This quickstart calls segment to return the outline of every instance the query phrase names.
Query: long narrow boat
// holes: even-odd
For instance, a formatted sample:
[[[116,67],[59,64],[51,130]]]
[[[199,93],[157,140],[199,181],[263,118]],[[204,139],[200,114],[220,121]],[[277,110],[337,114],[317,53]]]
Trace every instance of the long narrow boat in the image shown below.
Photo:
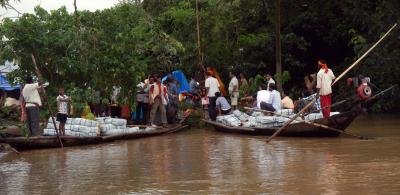
[[[284,131],[279,134],[279,136],[298,137],[338,137],[341,133],[324,128],[301,122],[290,124]],[[208,120],[202,120],[206,123],[214,127],[215,130],[223,132],[234,133],[248,134],[255,135],[271,135],[280,128],[279,127],[269,128],[261,128],[253,127],[249,128],[243,127],[233,127],[229,126],[216,122]],[[327,119],[322,118],[316,120],[312,122],[316,123],[321,124],[344,131],[351,123],[361,112],[357,109],[355,110],[349,111],[334,115]]]
[[[166,128],[158,128],[154,130],[146,131],[141,131],[133,133],[120,134],[107,136],[86,137],[64,136],[60,136],[61,141],[62,140],[64,147],[79,146],[86,145],[97,144],[119,140],[129,139],[133,139],[153,136],[170,133],[182,130],[188,127],[187,125],[178,124],[172,127]],[[55,148],[59,148],[60,146],[57,136],[39,136],[35,137],[16,137],[0,138],[0,143],[6,143],[18,150],[30,150],[34,149]]]

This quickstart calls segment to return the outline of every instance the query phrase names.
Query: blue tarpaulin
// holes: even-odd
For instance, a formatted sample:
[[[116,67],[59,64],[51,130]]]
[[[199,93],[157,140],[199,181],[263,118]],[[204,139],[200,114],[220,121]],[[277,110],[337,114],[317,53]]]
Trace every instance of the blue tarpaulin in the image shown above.
[[[20,87],[20,85],[10,85],[10,84],[6,78],[4,77],[6,76],[0,75],[0,90],[11,91],[17,89],[21,88]]]
[[[178,81],[179,83],[179,93],[186,92],[190,92],[190,86],[183,72],[179,70],[177,70],[172,72],[172,77]],[[165,76],[162,78],[162,82],[166,80],[167,78],[167,76]]]

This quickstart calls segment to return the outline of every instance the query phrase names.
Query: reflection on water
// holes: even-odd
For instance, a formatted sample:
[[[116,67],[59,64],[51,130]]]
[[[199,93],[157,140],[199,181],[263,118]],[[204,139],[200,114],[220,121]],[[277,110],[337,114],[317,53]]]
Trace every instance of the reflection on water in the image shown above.
[[[377,139],[365,141],[348,138],[279,138],[267,145],[263,136],[254,137],[219,133],[208,130],[194,130],[163,136],[91,146],[60,149],[38,150],[3,156],[0,160],[0,194],[34,193],[39,194],[61,194],[138,193],[180,193],[184,194],[191,193],[205,194],[274,192],[280,194],[387,194],[400,192],[400,154],[398,149],[400,137],[398,116],[375,117],[362,116],[349,129],[354,133],[376,137]]]

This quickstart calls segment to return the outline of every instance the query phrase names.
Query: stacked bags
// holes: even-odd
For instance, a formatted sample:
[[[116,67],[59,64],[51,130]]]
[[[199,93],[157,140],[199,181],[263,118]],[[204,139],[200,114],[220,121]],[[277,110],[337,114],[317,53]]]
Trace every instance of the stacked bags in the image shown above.
[[[66,122],[65,129],[65,135],[71,136],[86,137],[92,137],[99,136],[100,134],[98,123],[95,121],[90,120],[81,118],[68,118]],[[54,125],[51,118],[49,118],[46,128],[44,130],[43,135],[49,135],[49,136],[53,135],[57,135],[57,133],[54,127]],[[59,121],[56,121],[57,130],[59,126]]]
[[[129,128],[126,126],[127,122],[126,119],[115,118],[105,117],[101,117],[94,120],[90,120],[82,118],[68,118],[66,122],[65,129],[65,135],[71,136],[86,137],[91,137],[103,135],[109,136],[108,135],[126,134],[137,133],[147,133],[158,130],[152,127],[148,127],[144,129],[139,129],[139,127],[133,127]],[[47,126],[44,130],[43,135],[52,136],[57,134],[55,129],[51,118],[49,118]],[[59,123],[57,120],[56,123],[57,128],[59,127]]]
[[[146,129],[141,129],[138,127],[132,127],[130,128],[126,126],[127,122],[126,119],[117,118],[103,117],[100,117],[95,119],[98,123],[100,128],[101,134],[102,135],[107,135],[105,136],[112,135],[122,134],[141,133],[148,133],[152,131],[156,130],[156,128],[150,127],[144,128]]]
[[[126,119],[115,118],[105,117],[99,117],[101,118],[96,118],[96,120],[99,124],[102,136],[103,135],[113,135],[117,134],[134,133],[139,132],[139,127],[135,127],[129,128],[126,127],[127,122]]]
[[[231,115],[218,116],[216,121],[225,125],[235,127],[241,126],[246,127],[253,127],[264,128],[281,127],[285,123],[291,119],[288,119],[295,115],[292,109],[284,109],[277,111],[277,114],[288,116],[289,117],[285,117],[276,115],[272,116],[266,116],[260,112],[253,112],[250,116],[238,110],[233,111]],[[322,114],[318,113],[311,113],[305,117],[305,121],[312,121],[318,119],[323,118]],[[331,116],[340,113],[338,112],[331,112]],[[299,123],[296,120],[291,123]],[[297,120],[302,120],[299,116]]]

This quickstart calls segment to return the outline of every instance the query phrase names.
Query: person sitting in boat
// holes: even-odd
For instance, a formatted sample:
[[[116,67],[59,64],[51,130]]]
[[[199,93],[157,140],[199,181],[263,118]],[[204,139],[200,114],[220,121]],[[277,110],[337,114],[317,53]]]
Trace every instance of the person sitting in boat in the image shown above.
[[[286,95],[285,91],[282,91],[281,93],[282,101],[281,99],[282,107],[281,105],[282,109],[294,109],[294,104],[292,99],[287,95]]]
[[[269,89],[268,91],[270,92],[270,96],[267,101],[264,101],[260,102],[260,107],[262,110],[266,110],[269,111],[274,112],[278,110],[281,110],[281,98],[280,94],[276,89],[276,87],[274,83],[270,83],[269,85]]]
[[[241,101],[253,101],[252,107],[256,107],[259,109],[261,109],[261,105],[260,107],[261,102],[268,102],[270,97],[270,91],[267,90],[267,85],[265,84],[261,84],[259,87],[259,91],[258,91],[251,96],[249,96],[241,98]]]
[[[270,98],[271,92],[267,90],[267,86],[266,84],[262,84],[259,88],[260,89],[257,93],[256,98],[257,105],[256,105],[258,109],[262,109],[261,104],[264,103],[262,104],[269,102],[270,100]]]
[[[302,109],[310,102],[314,99],[315,99],[317,94],[315,93],[311,94],[310,95],[308,90],[307,90],[302,93],[303,98],[301,98],[295,102],[294,111],[296,113],[297,113]],[[313,105],[308,108],[305,112],[310,113],[317,113],[321,111],[321,106],[320,101],[315,101]]]
[[[221,94],[220,92],[216,92],[215,94],[216,100],[216,107],[218,110],[218,114],[221,115],[226,115],[230,113],[231,111],[231,106],[225,97],[221,96]]]

